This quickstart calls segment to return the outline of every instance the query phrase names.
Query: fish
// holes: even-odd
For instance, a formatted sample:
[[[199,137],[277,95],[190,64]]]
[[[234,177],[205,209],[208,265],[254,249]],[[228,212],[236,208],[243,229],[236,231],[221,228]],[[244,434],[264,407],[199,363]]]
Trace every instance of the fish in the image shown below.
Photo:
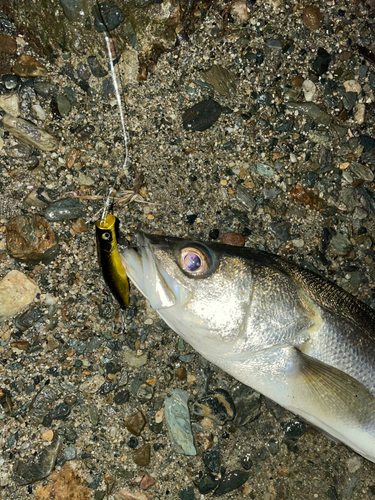
[[[138,232],[136,248],[129,247],[119,253],[122,263],[129,278],[166,323],[201,355],[241,382],[249,386],[305,420],[335,440],[343,443],[370,461],[375,462],[375,313],[371,308],[328,280],[279,256],[258,250]]]
[[[122,309],[125,310],[129,304],[129,283],[119,252],[116,233],[118,232],[119,220],[112,214],[107,214],[95,223],[96,227],[96,234],[98,257],[100,267],[105,281]]]

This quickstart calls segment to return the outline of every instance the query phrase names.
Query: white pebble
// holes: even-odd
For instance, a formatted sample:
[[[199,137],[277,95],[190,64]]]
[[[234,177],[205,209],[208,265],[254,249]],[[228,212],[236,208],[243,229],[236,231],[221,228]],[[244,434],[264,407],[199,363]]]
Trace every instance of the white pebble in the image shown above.
[[[304,92],[305,101],[310,102],[312,101],[316,92],[316,88],[315,83],[308,79],[305,79],[302,85],[303,94]]]
[[[355,109],[354,118],[355,121],[359,124],[360,124],[364,123],[365,117],[365,104],[363,103],[358,103]]]
[[[343,83],[346,92],[356,92],[358,95],[361,91],[361,85],[355,80],[348,80]]]

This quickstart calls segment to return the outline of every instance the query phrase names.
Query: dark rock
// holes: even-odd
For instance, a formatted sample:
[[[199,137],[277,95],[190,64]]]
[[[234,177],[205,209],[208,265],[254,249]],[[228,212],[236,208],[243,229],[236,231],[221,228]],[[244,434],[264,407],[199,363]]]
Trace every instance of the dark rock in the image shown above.
[[[36,93],[42,97],[47,99],[48,98],[54,97],[57,93],[57,87],[53,83],[46,81],[40,81],[38,82],[34,82],[34,89]]]
[[[249,477],[249,473],[245,471],[239,470],[235,470],[230,472],[226,475],[221,478],[218,487],[214,493],[214,497],[220,496],[224,494],[228,493],[241,486],[247,481]]]
[[[89,56],[87,59],[88,64],[93,75],[94,76],[98,78],[102,78],[108,74],[107,70],[101,66],[99,62],[96,57],[97,56]]]
[[[136,436],[140,435],[147,422],[147,421],[142,411],[140,411],[136,413],[126,417],[125,420],[125,426],[130,433]]]
[[[191,486],[184,489],[179,492],[179,499],[182,500],[195,500],[195,497],[194,488]]]
[[[221,115],[222,109],[221,105],[217,102],[213,100],[205,100],[198,103],[184,112],[182,116],[184,130],[195,131],[203,131],[207,129],[213,125],[218,119]]]
[[[22,460],[18,460],[15,466],[14,473],[14,479],[17,484],[22,485],[30,484],[48,477],[51,473],[54,467],[58,453],[62,443],[62,437],[56,432],[52,440],[51,445],[43,449],[36,461]]]
[[[7,150],[7,155],[12,158],[17,159],[22,159],[26,160],[30,157],[32,153],[32,149],[30,145],[26,144],[21,144],[21,143],[12,147]]]
[[[360,143],[363,147],[363,152],[365,153],[371,151],[373,151],[375,148],[375,138],[372,137],[368,135],[363,134],[361,135],[360,136]]]
[[[34,425],[42,424],[44,418],[53,404],[60,395],[60,391],[59,387],[49,385],[42,388],[37,394],[34,398],[29,409],[30,422]]]
[[[199,493],[205,495],[212,492],[218,485],[219,480],[213,476],[209,474],[205,474],[201,479],[197,485]]]
[[[121,24],[124,20],[124,18],[121,9],[116,5],[112,3],[108,2],[102,2],[102,3],[94,5],[92,12],[94,19],[94,24],[95,28],[99,33],[113,30]]]
[[[10,414],[12,410],[13,405],[12,402],[11,395],[10,391],[4,388],[0,388],[0,404],[6,414]]]
[[[27,215],[19,215],[10,220],[6,227],[6,236],[7,250],[12,257],[23,262],[30,263],[38,263],[36,262],[50,263],[57,255],[59,249],[58,244],[53,231],[47,220],[40,216],[32,213]]]
[[[135,464],[141,467],[145,467],[149,464],[151,456],[151,447],[149,443],[148,443],[137,449],[134,453],[133,459]]]
[[[250,470],[253,465],[253,462],[251,458],[249,453],[248,453],[242,458],[241,463],[242,467],[246,470]]]
[[[299,438],[304,435],[307,431],[306,426],[304,422],[299,420],[292,420],[288,422],[283,426],[283,427],[285,435],[289,438]]]
[[[129,440],[127,444],[129,448],[134,449],[136,449],[138,447],[139,441],[135,436],[132,436]]]
[[[347,111],[351,111],[354,107],[356,105],[358,94],[355,92],[346,92],[343,97],[343,103],[344,107]]]
[[[289,241],[291,238],[290,233],[291,223],[289,222],[282,222],[284,223],[276,222],[271,222],[268,227],[269,227],[270,231],[278,238],[283,241]]]
[[[242,185],[238,185],[236,189],[236,199],[246,207],[249,212],[253,211],[257,205],[256,201],[255,200],[250,194],[248,190],[243,186]]]
[[[66,417],[70,415],[71,409],[68,404],[64,402],[55,407],[51,410],[50,414],[53,420],[54,419],[61,420],[66,418]]]
[[[210,230],[209,234],[209,238],[213,240],[214,240],[218,238],[220,233],[218,229],[213,229],[211,230]]]
[[[25,54],[21,54],[17,59],[13,67],[13,71],[17,76],[26,78],[31,77],[38,77],[38,76],[42,77],[47,75],[47,71],[45,67],[34,58]]]
[[[196,401],[193,406],[192,412],[196,415],[209,418],[213,420],[219,425],[223,425],[226,421],[230,421],[234,419],[236,414],[236,409],[231,395],[225,389],[215,389],[217,390],[207,396],[201,398]]]
[[[204,463],[212,472],[219,473],[220,469],[220,457],[219,446],[217,443],[213,448],[207,451],[203,454],[203,461]]]
[[[77,74],[79,79],[85,81],[89,80],[91,74],[86,64],[80,63],[77,68]]]
[[[7,75],[3,75],[2,77],[2,81],[4,85],[7,90],[12,90],[16,88],[19,82],[19,78],[15,75],[9,74]],[[1,38],[1,34],[0,36]],[[1,40],[0,42],[1,44]]]
[[[47,220],[54,222],[58,221],[71,220],[77,219],[85,216],[85,212],[84,207],[78,198],[69,197],[57,201],[53,203],[45,210],[44,214]]]
[[[260,412],[261,398],[260,394],[249,387],[239,382],[232,388],[231,392],[236,410],[236,414],[233,423],[238,427],[246,425],[259,416]]]
[[[230,96],[230,94],[235,92],[236,88],[235,80],[235,76],[232,72],[225,68],[218,65],[214,65],[203,73],[205,81],[209,84],[213,86],[217,93],[223,96]]]
[[[29,309],[18,316],[15,322],[16,326],[21,330],[24,331],[33,326],[42,316],[42,311],[38,308],[34,306],[33,306],[29,308]]]
[[[154,391],[153,387],[146,383],[142,383],[139,387],[137,391],[137,398],[142,402],[146,402],[151,400],[153,396],[154,392]]]
[[[63,9],[65,15],[69,21],[76,21],[80,20],[82,16],[81,12],[85,12],[85,8],[86,0],[60,0],[60,3]]]
[[[317,56],[313,63],[313,69],[317,76],[321,76],[327,72],[332,58],[330,54],[323,48],[318,48],[317,55]]]
[[[61,117],[68,115],[71,110],[71,104],[70,100],[66,97],[62,95],[57,95],[56,100],[56,102],[59,113]]]
[[[17,52],[17,44],[15,40],[9,36],[4,34],[0,34],[0,53],[5,54],[12,56],[16,54]]]
[[[117,384],[107,381],[101,386],[99,393],[100,392],[101,395],[106,395],[115,390]]]

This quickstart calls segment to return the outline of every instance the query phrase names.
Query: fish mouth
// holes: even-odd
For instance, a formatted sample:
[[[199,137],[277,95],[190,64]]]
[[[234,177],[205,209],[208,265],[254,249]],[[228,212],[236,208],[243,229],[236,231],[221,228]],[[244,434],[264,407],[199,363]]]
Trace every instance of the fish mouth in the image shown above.
[[[165,237],[150,235],[140,232],[136,234],[137,247],[127,248],[121,253],[121,259],[127,274],[131,280],[142,294],[147,298],[154,309],[162,309],[174,306],[178,301],[181,289],[181,285],[174,280],[163,268],[155,253],[156,248],[163,242]]]

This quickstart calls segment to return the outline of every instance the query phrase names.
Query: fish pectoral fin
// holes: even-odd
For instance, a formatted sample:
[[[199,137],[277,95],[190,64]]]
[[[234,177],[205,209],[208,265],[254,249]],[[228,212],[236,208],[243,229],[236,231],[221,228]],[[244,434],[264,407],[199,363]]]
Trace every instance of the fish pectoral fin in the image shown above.
[[[324,419],[334,420],[344,422],[348,425],[366,425],[375,426],[375,398],[369,390],[360,382],[351,376],[336,368],[322,362],[301,352],[298,348],[294,348],[293,358],[293,368],[291,372],[292,390],[295,394],[295,401],[301,401],[301,411],[311,407],[311,415],[318,414]],[[295,408],[297,413],[299,404],[295,404]]]

